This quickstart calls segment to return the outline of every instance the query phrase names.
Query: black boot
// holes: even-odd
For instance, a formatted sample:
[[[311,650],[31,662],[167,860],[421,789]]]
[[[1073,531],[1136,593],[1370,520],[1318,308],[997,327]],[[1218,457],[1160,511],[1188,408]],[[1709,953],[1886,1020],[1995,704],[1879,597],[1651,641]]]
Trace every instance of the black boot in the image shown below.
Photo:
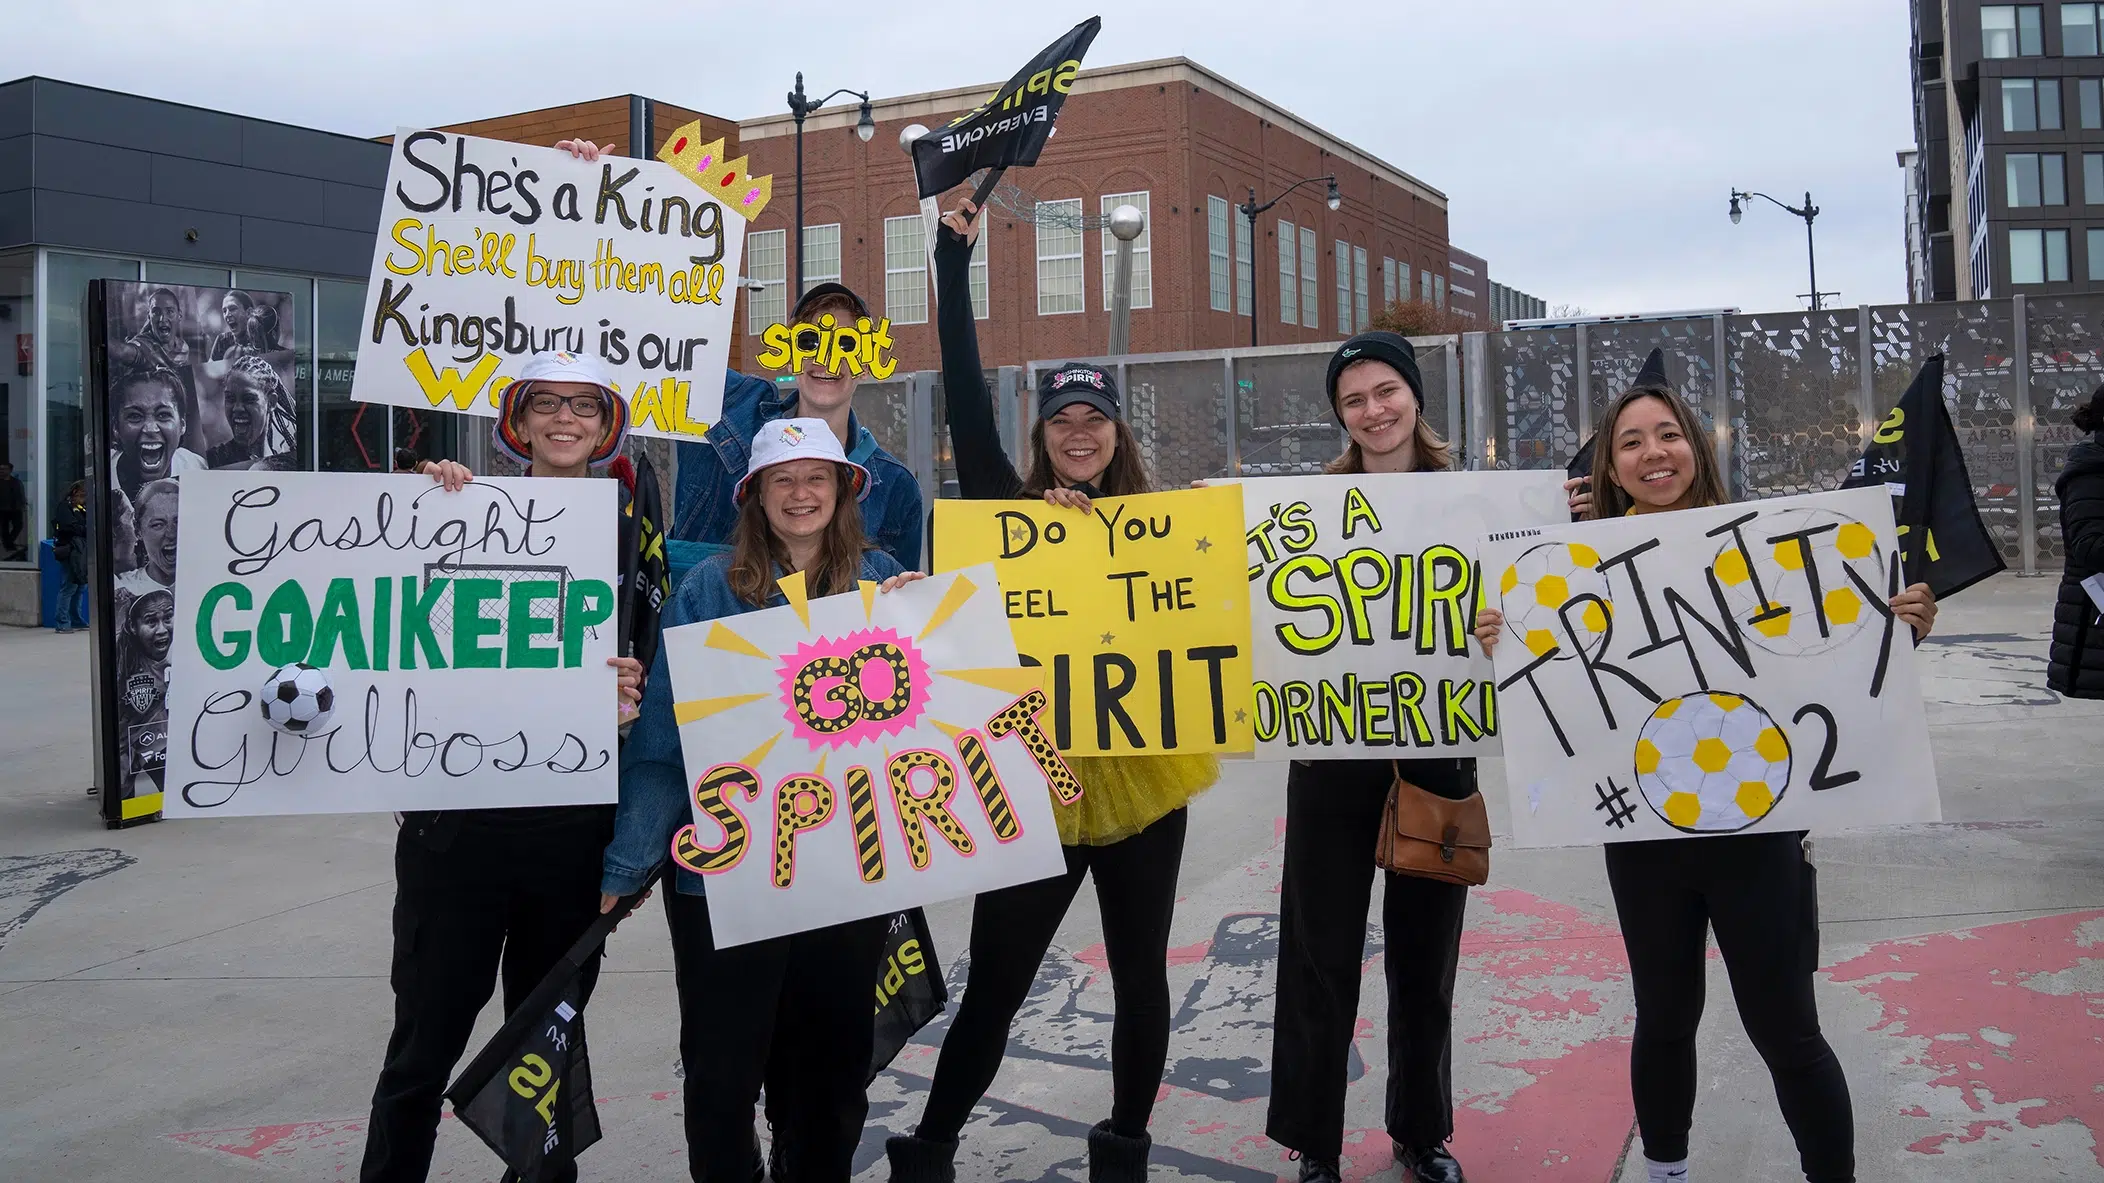
[[[1403,1169],[1405,1179],[1417,1183],[1465,1183],[1465,1176],[1459,1163],[1442,1144],[1420,1147],[1408,1147],[1396,1142],[1394,1148],[1397,1160]]]
[[[891,1170],[891,1183],[955,1183],[954,1159],[958,1146],[956,1141],[943,1142],[911,1135],[898,1135],[886,1139],[885,1147]]]
[[[1090,1183],[1137,1183],[1147,1177],[1148,1158],[1151,1147],[1151,1136],[1143,1134],[1136,1138],[1122,1136],[1112,1132],[1110,1121],[1104,1120],[1093,1127],[1088,1136]]]
[[[1299,1183],[1341,1183],[1340,1165],[1338,1161],[1303,1157],[1300,1162],[1297,1179]]]

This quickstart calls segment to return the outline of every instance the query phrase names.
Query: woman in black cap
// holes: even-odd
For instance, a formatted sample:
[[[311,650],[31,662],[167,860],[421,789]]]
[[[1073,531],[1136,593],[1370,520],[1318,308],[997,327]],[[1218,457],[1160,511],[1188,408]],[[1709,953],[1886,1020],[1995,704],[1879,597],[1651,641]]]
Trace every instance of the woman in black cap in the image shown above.
[[[1013,1020],[1086,873],[1094,873],[1115,1000],[1111,1054],[1114,1097],[1110,1119],[1097,1123],[1088,1136],[1091,1183],[1122,1183],[1145,1178],[1151,1141],[1146,1128],[1165,1068],[1171,1015],[1167,975],[1167,947],[1187,820],[1186,802],[1218,779],[1218,759],[1208,755],[1069,758],[1085,794],[1072,807],[1053,802],[1067,867],[1063,875],[983,894],[975,901],[966,987],[942,1047],[926,1108],[914,1134],[887,1140],[893,1181],[952,1181],[960,1131],[998,1072]],[[1039,419],[1032,430],[1028,473],[1019,475],[1004,453],[980,362],[967,278],[977,209],[969,201],[943,219],[935,256],[947,412],[961,493],[967,499],[1035,498],[1086,511],[1094,496],[1123,496],[1151,491],[1136,439],[1119,414],[1118,392],[1111,375],[1096,367],[1071,363],[1045,374],[1039,384]]]
[[[1355,1030],[1374,857],[1384,805],[1397,776],[1439,797],[1460,800],[1477,793],[1475,759],[1447,758],[1294,761],[1289,769],[1271,1093],[1265,1133],[1300,1156],[1300,1181],[1339,1181],[1347,1068]],[[1388,1073],[1385,1125],[1408,1178],[1430,1183],[1460,1183],[1464,1172],[1445,1146],[1453,1131],[1450,1059],[1451,1008],[1467,889],[1459,884],[1383,872],[1384,971],[1388,998]],[[1348,339],[1330,359],[1325,382],[1332,407],[1351,442],[1325,470],[1336,475],[1446,471],[1451,465],[1451,447],[1422,419],[1422,380],[1411,342],[1396,333],[1373,331]]]
[[[1706,939],[1713,928],[1744,1029],[1769,1070],[1806,1179],[1814,1183],[1852,1183],[1854,1134],[1849,1089],[1839,1061],[1820,1031],[1813,986],[1818,958],[1817,890],[1808,837],[1798,830],[1613,843],[1604,848],[1606,869],[1628,958],[1636,1011],[1630,1077],[1648,1183],[1691,1183],[1687,1149],[1697,1088],[1696,1035],[1704,1004]],[[1593,458],[1589,488],[1573,489],[1572,510],[1590,520],[1720,505],[1732,499],[1698,417],[1665,377],[1662,354],[1655,350],[1636,381],[1608,410]],[[1922,639],[1933,627],[1937,609],[1931,589],[1917,582],[1889,600],[1892,613]],[[1488,653],[1503,632],[1503,614],[1487,607],[1478,613],[1476,636]],[[1726,1164],[1720,1176],[1745,1177]]]

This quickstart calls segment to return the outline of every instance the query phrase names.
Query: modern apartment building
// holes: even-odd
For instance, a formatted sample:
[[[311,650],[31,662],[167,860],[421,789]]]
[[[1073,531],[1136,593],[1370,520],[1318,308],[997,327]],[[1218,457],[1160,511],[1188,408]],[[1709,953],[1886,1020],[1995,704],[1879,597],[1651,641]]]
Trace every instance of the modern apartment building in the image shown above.
[[[1113,236],[1089,222],[1128,202],[1148,214],[1148,229],[1136,240],[1130,346],[1132,353],[1247,346],[1253,332],[1262,345],[1334,341],[1365,325],[1384,304],[1405,299],[1445,302],[1450,282],[1446,196],[1420,179],[1189,60],[1176,58],[1082,70],[1038,164],[1006,176],[1046,210],[1033,221],[1008,208],[991,211],[971,283],[986,365],[1101,354],[1107,350]],[[810,114],[803,128],[805,282],[841,279],[892,321],[895,354],[905,369],[939,365],[923,228],[909,159],[898,134],[912,123],[934,128],[982,101],[995,86],[987,83],[873,101],[876,132],[866,143],[853,134],[860,105],[852,102]],[[744,364],[751,367],[761,331],[792,307],[796,252],[789,249],[797,165],[794,122],[787,113],[742,121],[738,136],[754,171],[773,174],[775,198],[747,233],[746,276],[763,287],[748,301]],[[1240,208],[1253,188],[1260,206],[1306,178],[1334,174],[1342,202],[1332,211],[1322,182],[1302,186],[1259,215],[1254,233]]]
[[[1508,321],[1541,318],[1548,315],[1546,303],[1538,298],[1493,280],[1490,284],[1490,328],[1498,328]]]
[[[2104,3],[1983,4],[1972,0],[1912,0],[1916,152],[1912,161],[1911,198],[1922,244],[1920,266],[1911,269],[1910,296],[1918,300],[1971,299],[2104,288]]]

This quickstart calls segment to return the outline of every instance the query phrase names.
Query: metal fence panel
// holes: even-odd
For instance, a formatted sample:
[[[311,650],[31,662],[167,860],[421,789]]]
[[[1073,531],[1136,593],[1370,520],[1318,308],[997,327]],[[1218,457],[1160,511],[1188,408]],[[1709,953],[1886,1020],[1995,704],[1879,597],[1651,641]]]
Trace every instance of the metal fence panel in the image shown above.
[[[1502,413],[1494,413],[1488,459],[1490,466],[1499,469],[1563,468],[1581,445],[1577,432],[1577,335],[1574,329],[1496,331],[1489,334],[1490,390],[1484,393]]]
[[[1316,473],[1341,452],[1346,438],[1332,413],[1324,385],[1329,349],[1292,353],[1266,353],[1235,358],[1236,418],[1240,472],[1249,475]]]
[[[2104,294],[2033,297],[2026,300],[2032,410],[2036,420],[2033,494],[2037,511],[2037,554],[2042,563],[2064,564],[2066,557],[2054,484],[2065,465],[2069,448],[2085,436],[2069,421],[2070,412],[2087,401],[2104,379]]]
[[[1726,318],[1732,431],[1738,441],[1729,483],[1736,496],[1756,498],[1839,489],[1861,451],[1860,369],[1861,356],[1857,310],[1730,316]]]

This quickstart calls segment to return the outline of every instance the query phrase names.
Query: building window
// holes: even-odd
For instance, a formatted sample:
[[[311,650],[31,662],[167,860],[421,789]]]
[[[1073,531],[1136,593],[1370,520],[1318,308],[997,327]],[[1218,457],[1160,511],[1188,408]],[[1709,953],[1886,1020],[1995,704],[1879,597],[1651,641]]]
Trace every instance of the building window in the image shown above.
[[[2094,3],[2069,3],[2061,5],[2061,16],[2063,43],[2061,56],[2095,56],[2099,54],[2100,44],[2098,18],[2101,5]]]
[[[2064,154],[2012,153],[2006,155],[2007,204],[2013,208],[2065,205]]]
[[[1406,303],[1412,299],[1412,267],[1405,261],[1398,260],[1397,265],[1397,299]]]
[[[2034,5],[2013,6],[1998,5],[1981,7],[1982,51],[1985,58],[2008,58],[2042,55],[2042,6]]]
[[[1420,286],[1419,299],[1427,304],[1432,302],[1432,286],[1433,275],[1429,269],[1419,269]]]
[[[1152,307],[1151,260],[1151,212],[1149,195],[1146,191],[1102,196],[1100,200],[1100,213],[1106,224],[1101,231],[1103,263],[1103,308],[1110,309],[1115,266],[1116,237],[1109,231],[1107,224],[1111,212],[1119,206],[1129,204],[1137,207],[1146,219],[1145,227],[1132,244],[1132,276],[1131,307],[1136,309]]]
[[[1207,196],[1208,249],[1210,308],[1215,311],[1228,311],[1231,306],[1230,284],[1233,270],[1230,243],[1230,219],[1228,203],[1224,197]]]
[[[1446,305],[1446,280],[1444,276],[1434,276],[1434,306],[1444,311]]]
[[[787,267],[786,254],[786,229],[747,233],[745,249],[746,276],[761,287],[747,293],[748,322],[747,333],[757,335],[768,327],[785,321],[787,311],[786,288]]]
[[[810,285],[826,282],[838,282],[841,277],[841,227],[839,223],[805,226],[803,234],[801,269],[806,290]]]
[[[975,319],[984,320],[990,318],[989,276],[987,260],[988,242],[991,236],[989,227],[982,227],[982,232],[975,241],[968,273],[969,289]]]
[[[1351,245],[1342,239],[1334,241],[1334,261],[1337,283],[1336,315],[1338,331],[1347,336],[1353,332],[1353,304],[1351,280]]]
[[[1250,317],[1253,313],[1253,245],[1251,239],[1252,227],[1248,218],[1237,216],[1233,220],[1236,280],[1236,310],[1238,315]]]
[[[1370,325],[1368,258],[1365,248],[1356,246],[1353,250],[1354,306],[1357,330],[1364,331]]]
[[[1297,303],[1297,239],[1295,225],[1282,219],[1278,225],[1280,292],[1280,317],[1283,324],[1294,324],[1298,322]]]
[[[2084,153],[2082,157],[2083,177],[2083,196],[2085,204],[2104,204],[2104,153]]]
[[[1081,221],[1081,200],[1077,199],[1038,202],[1035,208],[1038,264],[1038,311],[1041,316],[1082,312],[1085,308]]]
[[[2001,83],[2004,129],[2008,132],[2027,132],[2062,129],[2059,82],[2055,79],[2027,79],[2005,78]]]
[[[366,472],[387,471],[389,435],[385,420],[370,413],[373,408],[349,398],[359,351],[365,337],[363,315],[368,286],[363,281],[317,280],[316,354],[319,425],[318,438],[318,468],[322,471]]]
[[[1384,309],[1396,302],[1397,290],[1396,261],[1391,257],[1384,256],[1382,260],[1382,284],[1383,298],[1382,305]]]
[[[2091,228],[2086,231],[2086,246],[2088,277],[2093,284],[2104,277],[2104,229]]]
[[[896,324],[924,324],[928,318],[928,293],[925,225],[920,213],[884,219],[885,287],[885,315]]]
[[[1299,227],[1301,266],[1301,322],[1303,327],[1319,329],[1321,322],[1319,312],[1319,249],[1316,231],[1311,227]]]
[[[2104,129],[2104,85],[2097,79],[2079,79],[2075,82],[2078,98],[2078,114],[2079,126],[2086,130]]]
[[[2011,285],[2066,282],[2068,278],[2068,231],[2064,229],[2010,229],[2009,234],[2009,272]]]

